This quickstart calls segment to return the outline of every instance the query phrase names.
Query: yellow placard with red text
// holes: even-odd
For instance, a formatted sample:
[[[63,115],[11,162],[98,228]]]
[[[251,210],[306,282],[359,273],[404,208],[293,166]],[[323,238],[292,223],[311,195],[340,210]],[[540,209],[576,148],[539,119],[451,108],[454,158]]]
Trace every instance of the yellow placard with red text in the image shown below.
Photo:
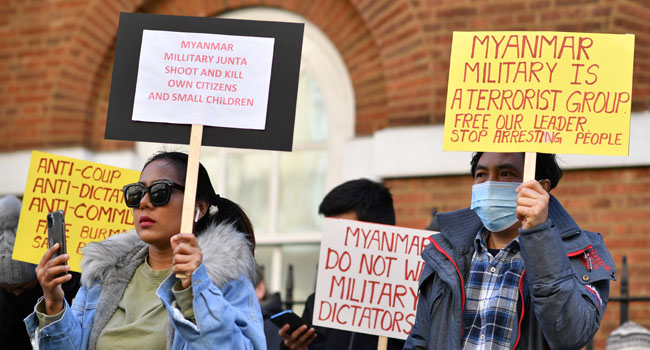
[[[124,204],[122,189],[124,185],[138,181],[141,172],[37,151],[33,151],[32,154],[12,259],[38,264],[48,247],[47,214],[52,211],[63,210],[65,214],[67,252],[70,256],[68,263],[73,271],[80,272],[81,250],[89,242],[100,241],[112,235],[124,232],[133,228],[132,210]]]
[[[531,152],[612,155],[629,155],[629,144],[634,34],[605,34],[549,32],[454,32],[450,63],[443,145],[443,151]]]

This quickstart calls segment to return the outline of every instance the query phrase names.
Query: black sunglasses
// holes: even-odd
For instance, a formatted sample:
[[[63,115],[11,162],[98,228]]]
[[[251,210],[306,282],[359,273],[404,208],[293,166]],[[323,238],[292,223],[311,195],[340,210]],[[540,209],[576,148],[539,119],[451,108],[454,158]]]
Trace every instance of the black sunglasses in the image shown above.
[[[146,192],[149,193],[151,203],[155,206],[162,206],[167,204],[171,196],[172,187],[183,191],[185,187],[168,180],[161,180],[153,183],[147,187],[140,183],[136,183],[125,185],[123,188],[124,200],[127,207],[136,208],[140,206],[140,203]]]

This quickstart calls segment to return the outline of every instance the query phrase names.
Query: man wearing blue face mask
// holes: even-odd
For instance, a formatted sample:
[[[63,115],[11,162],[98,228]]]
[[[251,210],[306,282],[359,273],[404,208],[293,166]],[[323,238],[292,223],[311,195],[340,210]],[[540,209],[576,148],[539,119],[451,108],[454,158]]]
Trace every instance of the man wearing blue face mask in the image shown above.
[[[421,254],[426,263],[420,279],[420,292],[415,323],[403,349],[578,349],[584,346],[597,331],[608,300],[609,284],[616,277],[615,266],[600,234],[582,230],[550,192],[563,176],[554,155],[538,153],[535,179],[523,183],[524,153],[475,153],[470,164],[473,179],[471,207],[437,215],[442,233],[430,237],[431,242]]]

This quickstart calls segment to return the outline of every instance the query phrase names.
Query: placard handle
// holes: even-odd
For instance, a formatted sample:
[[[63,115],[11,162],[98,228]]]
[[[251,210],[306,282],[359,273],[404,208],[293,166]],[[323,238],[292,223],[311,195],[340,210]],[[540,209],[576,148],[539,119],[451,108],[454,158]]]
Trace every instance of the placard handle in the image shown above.
[[[534,180],[535,178],[536,162],[536,152],[525,152],[523,182],[525,182],[529,180]]]
[[[198,177],[200,150],[202,141],[203,125],[199,124],[192,124],[191,131],[188,157],[183,204],[182,210],[181,227],[180,232],[187,233],[193,233],[193,220],[195,216],[195,205]],[[179,279],[184,279],[188,277],[187,275],[179,273],[175,275]]]
[[[387,349],[387,345],[388,339],[386,336],[379,336],[378,338],[378,342],[377,349],[380,350],[385,350]]]

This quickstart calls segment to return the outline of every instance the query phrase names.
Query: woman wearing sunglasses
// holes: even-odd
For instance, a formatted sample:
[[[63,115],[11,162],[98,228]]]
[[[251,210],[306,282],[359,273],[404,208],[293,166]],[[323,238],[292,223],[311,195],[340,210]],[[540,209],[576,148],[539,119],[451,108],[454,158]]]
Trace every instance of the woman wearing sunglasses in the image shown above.
[[[135,231],[113,236],[101,242],[89,244],[83,251],[82,270],[82,286],[70,308],[64,300],[61,284],[69,279],[68,266],[64,264],[70,256],[62,255],[50,260],[57,246],[47,251],[37,268],[37,275],[45,295],[26,322],[31,338],[42,349],[266,349],[261,311],[253,287],[256,269],[253,253],[255,241],[250,221],[240,207],[215,193],[205,168],[200,165],[197,189],[194,235],[190,233],[179,233],[187,162],[187,154],[170,152],[155,155],[145,164],[138,183],[128,185],[123,188],[125,204],[133,210]],[[179,280],[176,275],[188,276]]]

